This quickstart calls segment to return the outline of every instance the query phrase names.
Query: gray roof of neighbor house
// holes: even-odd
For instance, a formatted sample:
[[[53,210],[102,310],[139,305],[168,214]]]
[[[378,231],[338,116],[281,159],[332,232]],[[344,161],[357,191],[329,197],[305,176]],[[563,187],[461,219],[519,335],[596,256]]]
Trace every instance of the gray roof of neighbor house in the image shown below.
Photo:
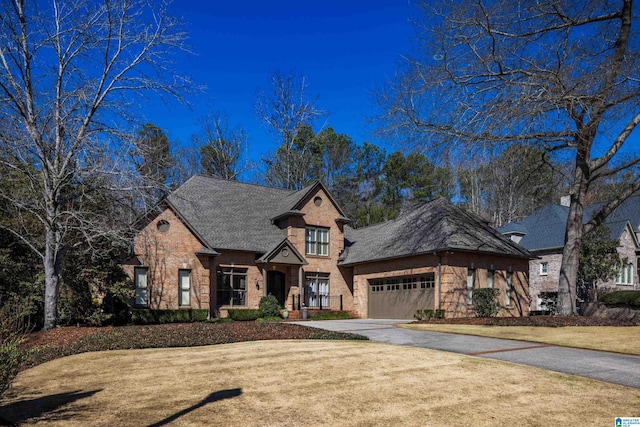
[[[508,224],[497,229],[504,234],[519,234],[523,236],[519,242],[520,245],[531,251],[556,250],[564,246],[564,238],[569,207],[552,204],[544,207],[518,222]],[[619,239],[628,221],[636,233],[640,231],[640,194],[636,194],[626,200],[606,219],[605,224],[609,229],[611,238]],[[603,204],[595,204],[584,209],[583,222],[588,222],[597,211],[601,208]]]
[[[346,248],[341,258],[340,265],[347,265],[419,254],[444,251],[462,251],[477,252],[522,258],[535,258],[532,254],[496,231],[478,216],[452,204],[443,198],[419,205],[403,213],[397,219],[356,230],[345,226]]]
[[[208,248],[247,251],[265,253],[281,242],[287,235],[286,229],[281,229],[271,221],[275,218],[301,213],[297,209],[307,195],[321,184],[317,182],[297,191],[286,190],[244,183],[199,175],[195,175],[167,197],[167,202]]]

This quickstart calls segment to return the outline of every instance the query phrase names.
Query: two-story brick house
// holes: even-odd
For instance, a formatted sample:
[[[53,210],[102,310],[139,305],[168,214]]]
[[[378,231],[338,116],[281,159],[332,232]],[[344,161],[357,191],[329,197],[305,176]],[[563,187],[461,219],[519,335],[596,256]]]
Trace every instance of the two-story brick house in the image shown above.
[[[469,315],[472,289],[481,286],[494,286],[501,289],[504,315],[524,315],[528,304],[527,266],[531,255],[477,218],[443,199],[422,205],[403,214],[396,220],[355,230],[346,225],[350,221],[321,182],[317,182],[298,191],[291,191],[202,176],[194,176],[139,222],[134,242],[134,255],[124,266],[134,281],[136,290],[135,306],[164,309],[208,308],[212,316],[225,316],[228,308],[257,308],[263,295],[273,294],[282,305],[296,310],[302,302],[311,308],[343,309],[364,317],[411,317],[416,309],[445,309],[447,316]]]

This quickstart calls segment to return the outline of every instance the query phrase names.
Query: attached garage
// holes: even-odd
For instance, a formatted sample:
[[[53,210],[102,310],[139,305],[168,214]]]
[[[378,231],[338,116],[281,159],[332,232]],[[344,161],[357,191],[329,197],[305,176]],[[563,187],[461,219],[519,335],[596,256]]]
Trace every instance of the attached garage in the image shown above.
[[[376,279],[370,279],[368,287],[368,318],[405,319],[412,319],[417,310],[434,309],[434,299],[435,282],[433,273],[428,273],[418,276],[408,276],[392,278]]]

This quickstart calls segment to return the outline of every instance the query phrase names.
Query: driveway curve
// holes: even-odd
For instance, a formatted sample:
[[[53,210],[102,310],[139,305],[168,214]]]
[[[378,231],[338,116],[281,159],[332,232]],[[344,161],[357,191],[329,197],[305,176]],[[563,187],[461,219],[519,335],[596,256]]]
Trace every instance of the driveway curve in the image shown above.
[[[547,369],[553,371],[581,376],[636,388],[640,388],[640,356],[628,355],[599,351],[570,348],[538,343],[427,331],[417,331],[396,327],[397,324],[411,322],[407,320],[381,319],[351,319],[341,320],[294,322],[301,325],[334,331],[356,333],[367,337],[372,341],[432,349],[504,361]]]

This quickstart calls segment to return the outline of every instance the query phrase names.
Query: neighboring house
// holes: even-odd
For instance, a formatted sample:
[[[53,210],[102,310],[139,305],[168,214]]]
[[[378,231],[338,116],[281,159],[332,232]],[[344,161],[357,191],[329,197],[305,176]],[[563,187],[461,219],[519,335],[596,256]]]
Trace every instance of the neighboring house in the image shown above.
[[[364,318],[411,318],[417,309],[444,309],[448,317],[470,315],[473,289],[490,285],[500,289],[501,315],[527,315],[529,299],[527,277],[530,253],[491,228],[479,218],[442,199],[422,205],[402,214],[398,219],[356,230],[346,226],[349,220],[322,183],[317,182],[297,192],[195,175],[138,223],[138,232],[134,239],[134,256],[123,266],[135,282],[135,306],[166,309],[208,308],[212,317],[225,316],[229,308],[257,308],[263,295],[273,294],[281,304],[295,310],[303,303],[310,308],[350,311]]]
[[[547,205],[521,221],[505,225],[498,230],[537,256],[530,264],[529,270],[531,301],[531,310],[542,310],[540,292],[557,292],[567,219],[569,210],[567,197],[563,197],[560,205]],[[605,221],[612,239],[619,240],[618,252],[623,260],[623,264],[617,277],[610,281],[597,284],[598,288],[623,289],[638,289],[638,257],[640,253],[640,195],[634,195],[621,204]],[[584,222],[588,222],[601,205],[594,205],[584,209]]]

